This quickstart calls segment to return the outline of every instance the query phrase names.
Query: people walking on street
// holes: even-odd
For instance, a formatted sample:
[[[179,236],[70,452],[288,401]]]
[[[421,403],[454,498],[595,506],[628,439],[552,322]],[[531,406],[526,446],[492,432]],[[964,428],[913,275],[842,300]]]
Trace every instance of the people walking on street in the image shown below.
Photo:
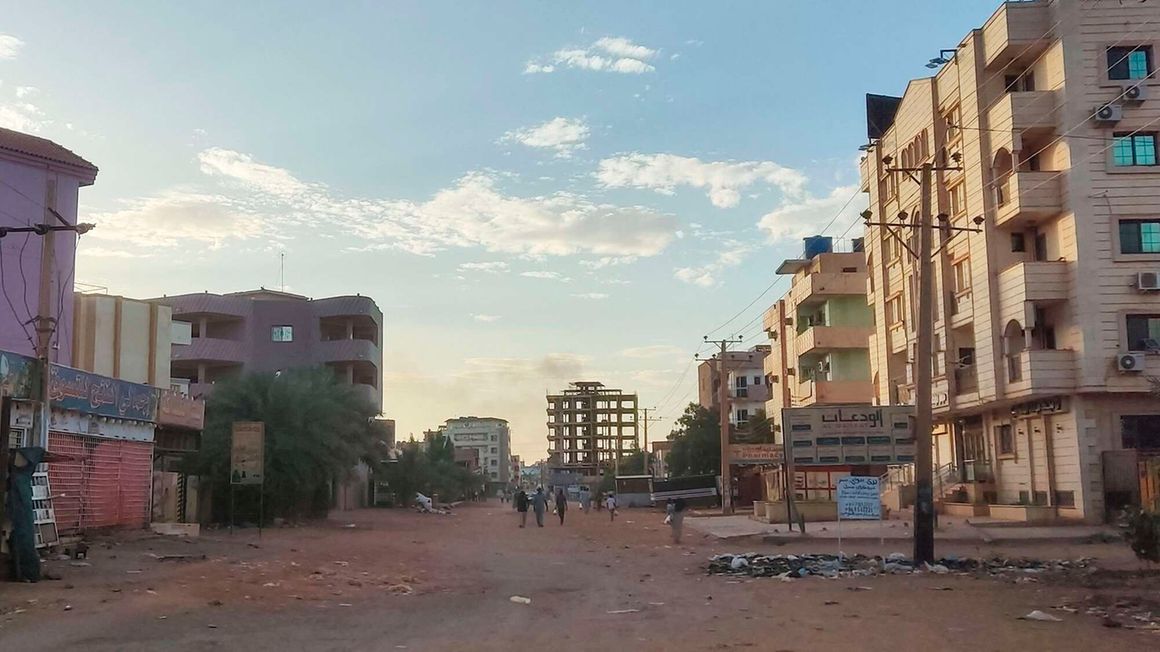
[[[517,493],[514,500],[515,508],[519,514],[520,523],[518,527],[523,528],[526,526],[528,507],[529,507],[529,498],[525,490],[521,488]]]
[[[669,503],[667,507],[667,522],[670,526],[672,531],[672,539],[674,544],[679,544],[681,539],[683,527],[683,521],[686,509],[686,501],[682,497],[677,499]]]
[[[605,499],[605,507],[608,511],[610,515],[610,522],[615,520],[617,513],[617,501],[614,493],[610,492]]]
[[[548,496],[545,494],[542,486],[539,486],[531,498],[532,506],[537,524],[540,528],[544,526],[544,517],[548,504]]]
[[[567,509],[567,499],[563,488],[557,490],[555,498],[556,512],[559,518],[560,524],[564,524],[565,513]]]
[[[579,493],[579,499],[580,505],[584,513],[589,513],[591,506],[592,498],[590,490],[586,488],[582,488]]]

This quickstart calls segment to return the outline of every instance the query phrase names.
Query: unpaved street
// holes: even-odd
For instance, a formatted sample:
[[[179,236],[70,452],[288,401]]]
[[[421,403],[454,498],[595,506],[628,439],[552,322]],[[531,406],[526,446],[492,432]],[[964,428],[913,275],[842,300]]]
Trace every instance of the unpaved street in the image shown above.
[[[625,511],[613,525],[605,514],[570,512],[563,528],[551,516],[545,528],[518,529],[510,506],[493,503],[463,507],[453,516],[422,515],[400,510],[370,510],[340,515],[323,525],[267,530],[259,542],[256,531],[211,531],[192,543],[140,534],[93,545],[87,567],[56,561],[51,567],[65,579],[36,585],[1,585],[0,648],[17,650],[199,650],[222,649],[271,650],[705,650],[745,648],[762,650],[897,649],[962,650],[1147,650],[1160,646],[1160,633],[1104,626],[1100,617],[1051,609],[1062,603],[1119,601],[1156,592],[1160,579],[1038,578],[1017,582],[956,576],[891,576],[829,580],[815,577],[786,582],[771,578],[744,580],[704,575],[706,556],[722,552],[828,552],[825,542],[774,547],[749,540],[721,542],[689,529],[684,547],[666,547],[668,532],[657,512]],[[1024,554],[1042,557],[1098,557],[1101,568],[1138,569],[1125,545],[1114,543],[1023,548],[940,547],[940,554]],[[1016,619],[1034,609],[1051,612],[1063,622],[1032,622]],[[881,553],[876,543],[863,549],[847,545],[847,552]],[[530,606],[509,601],[513,594],[532,598]]]

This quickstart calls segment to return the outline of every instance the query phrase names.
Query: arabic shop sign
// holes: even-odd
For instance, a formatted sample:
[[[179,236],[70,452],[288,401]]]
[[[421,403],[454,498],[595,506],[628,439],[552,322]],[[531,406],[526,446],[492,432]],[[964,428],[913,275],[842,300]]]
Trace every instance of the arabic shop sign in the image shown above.
[[[794,465],[875,464],[913,463],[915,450],[912,424],[913,406],[814,406],[783,409],[783,434],[789,442]]]
[[[52,405],[60,408],[89,414],[140,421],[156,422],[159,390],[149,386],[110,378],[55,364],[50,367],[49,396]]]
[[[29,399],[32,395],[36,373],[37,361],[33,358],[13,353],[0,351],[0,396],[8,396],[18,399]]]
[[[730,444],[730,458],[733,465],[781,464],[784,460],[782,446],[775,444]]]
[[[157,417],[158,424],[187,428],[193,430],[201,430],[204,426],[205,403],[202,399],[192,398],[171,390],[163,390],[160,395]]]

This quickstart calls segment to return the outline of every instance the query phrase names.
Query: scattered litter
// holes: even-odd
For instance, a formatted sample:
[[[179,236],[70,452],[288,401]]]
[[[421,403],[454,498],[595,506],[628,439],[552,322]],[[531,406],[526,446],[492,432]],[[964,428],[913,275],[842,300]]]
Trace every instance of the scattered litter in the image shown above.
[[[249,547],[257,549],[261,547],[259,544],[253,543],[252,542],[247,544]]]
[[[343,607],[351,607],[354,606],[350,603],[339,603],[338,606]]]
[[[1039,610],[1034,610],[1023,616],[1019,617],[1019,619],[1026,620],[1048,622],[1062,622],[1062,619],[1055,616]]]
[[[514,603],[523,604],[528,605],[526,604],[531,604],[532,600],[526,597],[516,595],[510,597],[510,601]]]
[[[953,588],[949,586],[935,586],[937,587],[932,587],[931,590],[940,591],[953,591]]]
[[[873,587],[865,586],[853,586],[851,587],[847,587],[847,590],[852,592],[871,591]]]
[[[354,523],[349,523],[342,526],[345,528],[349,529],[353,529],[357,527],[358,526]]]
[[[162,615],[157,618],[160,620],[166,620],[168,617],[166,615]]]
[[[648,604],[651,606],[663,606],[666,604],[663,602],[649,602]]]
[[[263,584],[263,587],[268,588],[275,588],[279,586],[280,586],[278,582],[267,582]]]
[[[207,627],[211,629],[217,629],[218,626],[215,624],[207,624]]]
[[[748,566],[750,562],[745,557],[741,556],[734,556],[730,562],[730,566],[732,570],[739,570]]]
[[[72,561],[69,566],[78,567],[90,567],[92,564],[88,562],[84,561]]]
[[[388,592],[400,595],[409,595],[414,593],[414,588],[408,585],[399,583],[401,584],[395,584],[386,588]]]
[[[614,615],[635,613],[639,613],[640,609],[623,609],[619,610],[613,610],[605,612],[608,614]]]
[[[828,600],[823,602],[824,606],[833,606],[841,604],[837,601],[833,600]]]
[[[933,564],[917,568],[911,559],[901,553],[893,553],[883,558],[878,556],[817,554],[785,555],[765,555],[751,552],[742,554],[723,554],[710,557],[707,568],[707,574],[758,577],[777,577],[783,581],[812,576],[831,578],[872,576],[882,574],[906,574],[918,572],[930,572],[934,574],[987,575],[1034,583],[1039,579],[1025,575],[1029,568],[1035,574],[1089,569],[1093,560],[1089,558],[1070,560],[1042,560],[996,557],[985,559],[946,557]]]
[[[345,561],[334,561],[334,564],[340,566],[344,567],[349,566],[349,562]]]
[[[71,606],[73,605],[66,604],[63,608],[64,611],[71,611],[73,607]]]
[[[198,555],[188,554],[174,554],[158,555],[154,553],[148,553],[149,556],[160,562],[167,561],[183,561],[204,560],[207,558],[205,554]]]

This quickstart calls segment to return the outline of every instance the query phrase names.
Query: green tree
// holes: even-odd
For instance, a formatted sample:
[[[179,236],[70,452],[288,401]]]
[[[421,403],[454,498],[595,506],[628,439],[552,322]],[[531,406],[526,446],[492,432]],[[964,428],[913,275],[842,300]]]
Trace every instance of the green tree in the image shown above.
[[[667,459],[671,475],[675,477],[691,475],[715,474],[720,472],[720,432],[718,412],[707,409],[695,403],[689,403],[668,439],[674,443]]]
[[[619,475],[623,476],[634,475],[642,475],[645,473],[644,464],[644,452],[638,449],[628,454],[621,457],[619,467]]]
[[[191,463],[195,472],[210,479],[215,495],[214,513],[219,522],[228,519],[230,456],[233,421],[259,421],[265,424],[265,462],[263,491],[266,516],[302,517],[325,514],[330,505],[332,482],[344,479],[359,461],[373,459],[377,438],[372,423],[377,409],[350,386],[338,382],[333,372],[325,368],[299,368],[277,374],[253,373],[218,382],[207,403],[201,451]],[[256,520],[259,491],[246,487],[236,489],[236,520]]]
[[[772,420],[767,417],[765,411],[759,409],[749,419],[745,427],[740,429],[734,433],[731,439],[734,443],[774,443],[772,428]]]

